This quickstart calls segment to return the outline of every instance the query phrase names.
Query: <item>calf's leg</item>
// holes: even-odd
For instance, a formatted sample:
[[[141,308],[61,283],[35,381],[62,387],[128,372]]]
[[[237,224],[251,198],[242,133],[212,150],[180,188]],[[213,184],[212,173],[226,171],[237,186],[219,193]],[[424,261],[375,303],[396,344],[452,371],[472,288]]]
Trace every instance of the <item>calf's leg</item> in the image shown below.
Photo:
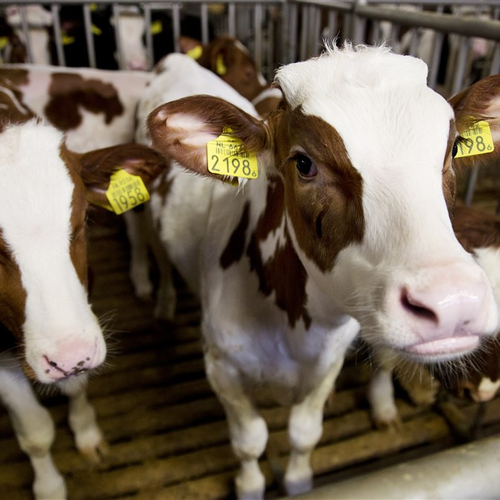
[[[95,411],[93,407],[88,400],[86,392],[88,377],[85,373],[80,375],[57,383],[62,393],[68,396],[69,400],[69,424],[74,434],[76,447],[85,458],[92,462],[96,463],[100,461],[102,455],[107,454],[107,446],[101,431],[97,423]]]
[[[55,435],[54,424],[50,414],[39,402],[30,383],[24,375],[16,360],[12,359],[5,360],[2,356],[0,367],[0,398],[7,409],[18,441],[21,448],[29,457],[33,468],[34,474],[33,492],[36,499],[66,499],[66,488],[64,480],[54,464],[50,451]]]
[[[310,462],[312,452],[321,438],[324,407],[325,403],[334,387],[334,383],[339,373],[343,363],[343,358],[333,365],[319,385],[298,404],[292,406],[288,427],[291,450],[290,456],[285,476],[285,487],[288,495],[296,495],[311,490],[313,485],[313,473]]]
[[[255,408],[251,400],[245,392],[238,370],[226,360],[213,355],[208,351],[205,355],[207,376],[225,410],[228,422],[232,447],[241,464],[241,468],[236,479],[236,487],[238,499],[263,499],[265,488],[265,478],[258,464],[258,459],[264,451],[267,443],[268,433],[266,424]]]

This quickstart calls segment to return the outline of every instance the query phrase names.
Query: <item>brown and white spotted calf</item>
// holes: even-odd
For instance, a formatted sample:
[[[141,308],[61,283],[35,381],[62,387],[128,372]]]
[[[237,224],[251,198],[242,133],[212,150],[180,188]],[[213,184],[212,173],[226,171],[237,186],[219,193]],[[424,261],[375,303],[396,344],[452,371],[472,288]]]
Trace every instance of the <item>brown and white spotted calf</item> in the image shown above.
[[[393,376],[395,376],[415,404],[427,406],[436,402],[439,391],[443,389],[460,398],[469,398],[475,402],[485,402],[491,400],[496,394],[500,386],[500,340],[497,335],[484,339],[480,348],[462,359],[457,363],[447,363],[439,367],[431,367],[432,374],[425,366],[416,366],[413,362],[404,361],[390,349],[381,349],[373,351],[373,364],[374,372],[370,382],[368,394],[374,421],[378,426],[390,426],[398,421],[398,411],[394,397]],[[458,206],[455,211],[453,225],[457,238],[466,250],[471,253],[486,273],[491,283],[496,301],[500,308],[500,216],[464,206]]]
[[[387,47],[329,49],[320,57],[282,67],[275,78],[284,95],[284,102],[264,123],[216,96],[193,96],[162,104],[149,115],[148,125],[153,147],[175,162],[153,190],[150,209],[165,250],[188,284],[201,295],[206,373],[226,411],[233,449],[242,463],[236,482],[239,497],[261,497],[266,483],[258,463],[268,438],[267,426],[257,410],[260,393],[272,394],[279,402],[291,406],[289,425],[291,454],[284,480],[289,494],[307,490],[312,486],[311,454],[321,435],[323,406],[343,363],[345,353],[360,329],[370,342],[389,346],[403,356],[418,361],[440,361],[468,353],[497,328],[498,314],[491,287],[482,269],[455,239],[448,212],[456,194],[451,152],[457,136],[455,122],[470,113],[466,106],[457,117],[444,99],[426,86],[427,66],[419,59],[392,54]],[[216,140],[225,126],[231,129],[248,153],[257,155],[259,176],[236,189],[215,179],[228,179],[208,172],[207,161],[213,168],[215,159],[207,153],[207,143]]]
[[[52,461],[50,450],[54,437],[54,425],[49,413],[39,404],[29,380],[44,384],[53,384],[69,397],[69,423],[74,433],[77,449],[94,461],[105,448],[103,437],[95,419],[95,413],[86,396],[87,374],[104,363],[106,347],[101,328],[87,300],[87,235],[86,220],[87,200],[103,204],[110,174],[117,168],[136,170],[151,162],[161,165],[163,161],[159,154],[145,147],[133,145],[95,151],[84,154],[72,153],[65,145],[62,132],[35,119],[24,121],[21,116],[14,117],[18,123],[9,125],[3,112],[0,133],[0,310],[0,399],[8,410],[21,448],[29,455],[35,474],[33,489],[36,498],[66,498],[65,482]]]
[[[153,73],[133,71],[110,71],[86,68],[64,68],[48,66],[27,65],[5,65],[0,68],[0,97],[4,95],[14,99],[18,109],[27,109],[36,115],[43,118],[58,129],[65,132],[67,145],[72,151],[83,152],[133,141],[135,130],[135,110],[138,100],[153,77]]]

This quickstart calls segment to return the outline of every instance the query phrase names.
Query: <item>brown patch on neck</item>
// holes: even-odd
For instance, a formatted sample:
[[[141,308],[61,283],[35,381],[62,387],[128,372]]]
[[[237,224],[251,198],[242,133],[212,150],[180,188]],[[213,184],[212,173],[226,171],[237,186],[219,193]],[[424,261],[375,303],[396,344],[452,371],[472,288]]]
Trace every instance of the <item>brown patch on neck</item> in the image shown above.
[[[246,255],[249,259],[250,269],[257,274],[259,282],[259,291],[269,297],[274,291],[276,304],[280,309],[286,312],[290,326],[293,328],[300,319],[304,320],[305,328],[309,328],[311,324],[311,319],[306,308],[307,296],[305,288],[307,279],[306,272],[296,253],[286,229],[284,234],[285,240],[284,246],[277,246],[273,256],[265,262],[263,262],[260,246],[272,233],[278,231],[284,222],[284,187],[280,178],[276,177],[269,180],[265,211],[260,216],[255,229],[252,233],[246,251]],[[246,203],[240,221],[231,236],[221,256],[220,263],[224,270],[241,260],[245,253],[246,234],[249,226],[250,203]]]
[[[50,99],[44,110],[45,115],[50,122],[59,129],[63,131],[75,129],[81,124],[83,117],[79,110],[79,106],[94,114],[104,113],[106,125],[111,123],[114,118],[123,114],[124,108],[119,98],[116,88],[112,85],[96,79],[85,79],[78,74],[64,73],[53,73],[49,91]]]
[[[362,205],[363,181],[361,176],[351,163],[341,137],[332,126],[319,117],[304,115],[299,107],[292,111],[285,104],[272,117],[276,131],[277,165],[285,179],[286,193],[285,204],[299,245],[306,255],[324,273],[332,270],[337,256],[342,249],[355,242],[360,242],[364,236],[365,225]],[[318,173],[315,177],[305,178],[297,171],[295,157],[291,149],[299,149],[317,165]]]

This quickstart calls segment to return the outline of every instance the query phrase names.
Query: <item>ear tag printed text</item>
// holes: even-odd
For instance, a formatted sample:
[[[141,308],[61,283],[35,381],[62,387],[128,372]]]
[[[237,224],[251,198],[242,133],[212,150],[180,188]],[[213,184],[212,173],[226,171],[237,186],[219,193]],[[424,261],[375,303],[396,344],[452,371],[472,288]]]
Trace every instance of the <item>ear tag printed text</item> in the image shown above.
[[[111,175],[109,187],[106,192],[106,196],[111,206],[112,211],[119,215],[149,200],[150,196],[141,177],[130,174],[124,170],[120,169],[115,172]]]
[[[256,179],[258,176],[258,164],[256,154],[248,153],[245,149],[242,140],[232,135],[232,129],[224,127],[222,133],[218,138],[207,143],[207,150],[208,168],[209,172],[220,175],[225,176],[239,177],[251,179]]]
[[[478,121],[472,126],[460,134],[464,139],[464,140],[457,142],[457,153],[454,158],[457,158],[490,153],[494,151],[494,145],[489,124],[485,121]]]

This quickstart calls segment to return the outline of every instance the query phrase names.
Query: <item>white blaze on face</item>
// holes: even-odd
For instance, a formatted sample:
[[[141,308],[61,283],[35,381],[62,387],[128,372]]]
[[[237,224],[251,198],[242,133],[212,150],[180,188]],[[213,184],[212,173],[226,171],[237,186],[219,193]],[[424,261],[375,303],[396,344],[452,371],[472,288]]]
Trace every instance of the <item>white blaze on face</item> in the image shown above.
[[[49,382],[75,372],[78,368],[85,369],[95,367],[104,360],[105,348],[101,330],[87,302],[86,290],[78,278],[70,255],[71,215],[74,185],[66,166],[59,155],[63,135],[54,129],[32,121],[21,126],[14,126],[3,131],[0,137],[0,174],[2,179],[0,201],[0,226],[3,237],[20,271],[22,285],[26,293],[24,337],[26,359],[40,381]]]
[[[426,85],[427,66],[421,61],[411,57],[393,54],[384,48],[362,48],[355,50],[331,50],[319,58],[287,66],[278,72],[277,79],[291,108],[300,107],[303,114],[319,117],[332,126],[341,137],[352,168],[361,175],[364,234],[361,242],[350,245],[340,252],[332,273],[312,272],[323,290],[328,290],[334,300],[361,322],[364,332],[370,339],[401,350],[418,359],[435,360],[468,351],[477,346],[478,335],[493,333],[499,318],[485,274],[457,241],[452,229],[443,192],[443,170],[449,139],[453,111],[446,101]]]

